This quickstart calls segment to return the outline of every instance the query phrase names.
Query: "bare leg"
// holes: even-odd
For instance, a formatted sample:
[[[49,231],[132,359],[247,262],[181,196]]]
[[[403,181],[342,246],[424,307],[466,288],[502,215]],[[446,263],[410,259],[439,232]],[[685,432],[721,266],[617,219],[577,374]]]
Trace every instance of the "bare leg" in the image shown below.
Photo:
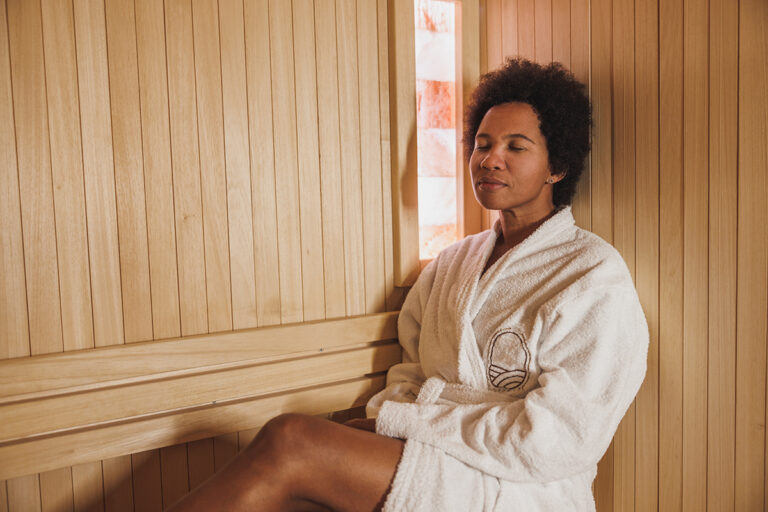
[[[379,509],[385,500],[403,449],[404,442],[310,416],[288,414],[277,417],[265,425],[251,444],[220,472],[173,507],[173,511],[258,510],[270,511],[313,510],[357,511]]]

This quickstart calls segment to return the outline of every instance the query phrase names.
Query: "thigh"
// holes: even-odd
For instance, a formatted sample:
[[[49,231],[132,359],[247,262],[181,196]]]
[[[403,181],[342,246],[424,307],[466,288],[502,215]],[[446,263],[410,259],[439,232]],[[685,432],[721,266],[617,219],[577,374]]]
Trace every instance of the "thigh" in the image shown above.
[[[404,441],[353,428],[315,417],[291,415],[287,421],[294,424],[286,429],[293,432],[287,435],[289,442],[293,443],[297,458],[294,477],[302,494],[301,498],[341,511],[377,510],[383,503],[393,479],[403,450]]]

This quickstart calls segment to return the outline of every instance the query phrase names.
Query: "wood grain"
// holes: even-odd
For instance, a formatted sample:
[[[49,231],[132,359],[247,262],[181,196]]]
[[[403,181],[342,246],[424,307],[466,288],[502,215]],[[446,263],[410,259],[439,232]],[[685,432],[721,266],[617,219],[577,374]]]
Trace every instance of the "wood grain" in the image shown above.
[[[709,124],[709,262],[708,333],[709,337],[707,382],[708,386],[707,421],[707,505],[710,510],[734,511],[735,457],[736,354],[736,321],[738,176],[738,4],[713,0],[709,3]]]
[[[29,322],[29,345],[26,350],[20,346],[14,347],[18,355],[49,353],[63,350],[63,346],[57,253],[46,94],[45,90],[41,11],[39,3],[11,0],[7,4],[8,30],[13,97],[13,113],[15,121],[19,184],[28,316]]]
[[[659,0],[659,80],[660,140],[660,191],[659,195],[660,243],[659,273],[660,277],[659,316],[659,510],[682,510],[683,423],[682,419],[683,395],[683,350],[681,341],[683,334],[683,153],[683,72],[683,43],[681,27],[683,20],[683,3],[678,0]]]
[[[74,10],[79,94],[81,98],[89,98],[80,104],[85,186],[85,198],[88,233],[94,327],[94,341],[96,346],[124,342],[124,330],[121,285],[120,253],[118,233],[114,162],[113,153],[107,47],[104,5],[80,0],[74,0]]]
[[[0,75],[0,160],[0,231],[0,359],[28,355],[30,351],[27,303],[25,265],[23,250],[20,197],[12,89],[10,71],[10,61],[5,0],[0,0],[0,68],[3,70]]]
[[[232,293],[232,322],[235,329],[254,327],[258,325],[255,276],[251,168],[249,137],[244,18],[244,8],[242,0],[219,1],[219,17],[220,31],[225,154],[229,237],[229,252]]]
[[[246,54],[246,65],[248,89],[249,125],[251,161],[252,205],[254,225],[254,254],[258,325],[271,325],[280,323],[281,292],[279,283],[277,229],[277,210],[275,188],[275,167],[272,98],[272,78],[270,56],[270,29],[269,16],[265,16],[269,11],[268,0],[245,2]]]
[[[706,508],[707,492],[707,399],[704,391],[707,387],[708,345],[707,310],[708,284],[702,277],[708,272],[708,184],[705,169],[709,169],[708,152],[708,66],[707,1],[685,0],[683,8],[683,46],[684,52],[683,75],[683,191],[684,195],[683,224],[683,374],[683,511],[698,511]]]
[[[181,332],[177,254],[172,169],[165,30],[163,6],[150,0],[135,0],[138,73],[141,110],[141,124],[146,205],[152,315],[154,339],[160,339],[179,336]]]
[[[324,50],[316,52],[316,66],[320,180],[322,200],[323,274],[325,281],[325,315],[329,318],[340,317],[346,315],[346,298],[344,254],[344,241],[341,169],[339,164],[341,157],[339,115],[338,69],[335,2],[331,0],[316,0],[314,13],[315,17],[315,47]]]
[[[358,3],[357,14],[358,82],[359,86],[361,183],[363,253],[365,284],[365,314],[386,311],[383,234],[382,183],[381,176],[382,172],[380,122],[377,8],[374,2]]]
[[[227,185],[225,165],[221,67],[219,33],[218,0],[192,0],[192,12],[194,60],[200,169],[200,184],[202,203],[205,275],[208,315],[208,332],[218,332],[232,329],[232,309],[231,278],[229,260]]]
[[[134,4],[133,0],[107,0],[105,4],[107,32],[107,43],[112,125],[112,145],[114,149],[114,162],[122,294],[124,317],[125,338],[128,343],[153,339],[148,245],[141,126]]]
[[[646,316],[650,335],[646,377],[636,399],[636,435],[634,508],[637,512],[658,510],[659,463],[659,294],[660,290],[659,271],[660,242],[659,233],[659,180],[659,89],[658,4],[655,0],[635,5],[635,169],[636,197],[635,232],[636,236],[635,279],[638,294]]]
[[[53,85],[46,88],[47,95],[51,154],[56,155],[51,161],[56,222],[57,257],[59,264],[60,294],[66,299],[61,302],[63,345],[64,350],[88,349],[94,346],[92,306],[85,200],[76,56],[73,11],[72,3],[67,1],[41,1],[46,81]]]
[[[315,320],[325,317],[324,269],[323,260],[322,205],[319,146],[318,102],[315,33],[315,9],[312,1],[293,1],[293,41],[295,61],[296,99],[296,120],[300,225],[303,316],[304,320]]]
[[[276,183],[277,225],[277,243],[279,254],[281,321],[285,323],[301,321],[303,317],[302,267],[299,192],[299,182],[297,152],[295,77],[292,29],[292,7],[290,2],[272,0],[269,4],[270,55],[272,70],[272,97]]]
[[[67,467],[42,473],[39,476],[41,507],[42,512],[62,512],[73,511],[74,507],[74,501],[72,479],[72,472],[71,468]]]
[[[75,512],[104,511],[103,474],[102,462],[98,461],[79,464],[72,466],[73,491]]]
[[[177,254],[181,335],[208,333],[208,311],[206,285],[202,203],[195,82],[191,3],[183,0],[169,0],[165,5],[165,31],[167,55],[168,96],[169,100],[173,195]]]
[[[768,77],[764,55],[768,47],[768,11],[764,2],[744,0],[739,5],[738,161],[737,266],[736,396],[735,510],[762,510],[766,505],[765,435],[766,401],[766,338],[768,334],[768,233],[764,201],[768,185],[765,173],[768,163],[765,144],[761,142],[768,136],[768,100],[766,96],[765,81]]]

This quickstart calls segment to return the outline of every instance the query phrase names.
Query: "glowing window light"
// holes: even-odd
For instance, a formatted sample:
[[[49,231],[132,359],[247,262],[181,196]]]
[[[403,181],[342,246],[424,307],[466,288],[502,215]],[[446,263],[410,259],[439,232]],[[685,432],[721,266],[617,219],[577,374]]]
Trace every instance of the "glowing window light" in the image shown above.
[[[455,56],[456,40],[456,10],[460,6],[450,0],[415,0],[415,24],[417,115],[417,141],[420,258],[424,260],[434,258],[441,250],[457,240],[457,188],[456,173],[458,158],[456,145],[457,135],[457,125]]]

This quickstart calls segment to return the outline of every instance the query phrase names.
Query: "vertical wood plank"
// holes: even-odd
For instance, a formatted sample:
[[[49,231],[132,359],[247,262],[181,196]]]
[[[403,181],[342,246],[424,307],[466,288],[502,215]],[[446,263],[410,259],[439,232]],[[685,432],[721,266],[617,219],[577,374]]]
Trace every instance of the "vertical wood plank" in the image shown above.
[[[535,0],[518,0],[517,32],[518,34],[518,53],[520,56],[530,60],[536,60],[536,28],[535,16],[536,4]]]
[[[0,0],[0,224],[3,228],[0,232],[0,359],[28,355],[30,350],[29,341],[29,331],[22,232],[20,198],[12,90],[5,0]],[[4,481],[0,488],[5,488]]]
[[[83,0],[74,0],[74,11],[81,118],[86,205],[91,276],[95,346],[124,343],[124,333],[117,217],[110,106],[106,32],[104,5]]]
[[[480,2],[476,0],[471,0],[455,4],[461,43],[457,67],[460,71],[457,88],[457,112],[463,112],[469,101],[471,93],[479,79],[480,75],[481,46],[480,41],[485,36],[481,30],[481,15]],[[482,208],[475,199],[468,164],[464,157],[465,151],[462,140],[463,136],[463,123],[457,123],[457,145],[458,165],[457,171],[458,183],[457,192],[459,213],[457,219],[459,238],[480,232],[482,223]]]
[[[764,510],[766,505],[765,434],[766,402],[766,338],[768,331],[768,226],[765,211],[765,200],[768,184],[765,171],[768,166],[768,153],[764,142],[768,136],[768,99],[764,85],[768,79],[765,57],[768,46],[768,9],[764,1],[741,0],[739,7],[738,189],[737,294],[736,407],[735,494],[736,510]]]
[[[72,469],[68,467],[42,473],[39,475],[40,483],[41,507],[42,512],[62,512],[73,511],[74,507],[74,502],[72,480]]]
[[[320,169],[320,181],[322,200],[322,223],[325,302],[327,318],[340,317],[346,315],[346,308],[344,266],[343,213],[341,189],[341,183],[339,119],[339,99],[335,4],[333,0],[315,0],[315,29],[316,47],[323,51],[316,51]]]
[[[202,439],[187,444],[188,465],[189,477],[189,489],[193,489],[202,483],[214,473],[215,469],[214,446],[213,439]]]
[[[106,16],[112,125],[112,142],[114,149],[115,176],[123,309],[126,342],[153,340],[147,228],[142,146],[135,17],[133,0],[107,0],[105,4]]]
[[[74,508],[75,512],[98,512],[104,510],[103,489],[103,475],[101,462],[94,462],[77,465],[72,467],[72,473],[74,504]]]
[[[205,272],[202,201],[200,176],[197,113],[197,105],[195,95],[195,83],[191,4],[189,0],[170,0],[165,3],[165,12],[171,147],[172,160],[175,219],[181,328],[182,336],[208,332],[208,311]]]
[[[278,248],[281,303],[281,321],[285,323],[302,321],[303,315],[300,217],[298,163],[297,152],[294,53],[292,37],[292,7],[290,2],[271,0],[269,6],[269,21],[272,76],[273,119],[276,165],[279,161],[279,181],[276,187]]]
[[[214,462],[215,470],[218,471],[222,469],[225,465],[237,455],[238,437],[237,433],[232,433],[215,437],[213,441],[214,445]]]
[[[163,510],[169,507],[189,492],[190,488],[189,484],[188,467],[187,448],[185,444],[181,444],[160,449],[162,480]]]
[[[217,0],[193,0],[192,7],[194,62],[197,105],[197,117],[201,182],[206,285],[208,312],[208,331],[213,332],[231,330],[232,322],[227,211],[227,188],[225,168],[221,66],[219,37],[218,4]]]
[[[270,56],[270,32],[268,0],[245,1],[246,49],[250,139],[252,192],[254,231],[254,249],[257,313],[259,325],[271,325],[280,323],[280,311],[281,297],[278,265],[277,220],[274,146],[273,141],[272,94],[271,88],[272,78]]]
[[[41,9],[38,2],[11,0],[7,4],[8,29],[17,150],[23,241],[28,307],[30,351],[19,355],[48,353],[62,351],[63,347],[53,196],[43,53]]]
[[[612,62],[611,66],[613,102],[613,123],[611,135],[613,139],[613,207],[612,211],[613,229],[613,243],[624,259],[633,277],[635,276],[635,121],[634,26],[634,0],[614,0],[612,14]],[[614,437],[614,510],[625,512],[634,511],[635,499],[635,405],[631,404]]]
[[[591,14],[591,62],[593,123],[591,199],[592,231],[610,243],[613,237],[612,206],[612,112],[611,75],[612,3],[608,0],[593,0]],[[614,511],[614,443],[611,444],[598,465],[598,474],[594,484],[594,490],[597,507],[602,512]]]
[[[359,66],[358,71],[358,79],[360,91],[360,139],[361,163],[362,211],[363,257],[365,276],[365,313],[369,314],[386,310],[383,233],[381,174],[382,170],[380,136],[379,90],[376,6],[374,2],[364,2],[358,4],[357,15],[357,41]]]
[[[658,428],[659,416],[659,198],[659,179],[658,42],[658,26],[657,3],[647,1],[642,7],[643,11],[636,21],[636,39],[642,41],[636,60],[637,98],[636,102],[637,124],[636,182],[637,186],[636,244],[638,251],[636,258],[636,281],[649,325],[650,339],[647,377],[637,399],[637,411],[635,497],[636,510],[656,510],[658,506],[658,476],[659,454]]]
[[[534,12],[535,54],[535,58],[537,62],[544,64],[551,62],[553,57],[553,41],[552,24],[553,20],[552,5],[552,0],[538,0],[534,2]]]
[[[500,16],[494,22],[492,29],[499,31],[488,35],[493,37],[494,41],[501,40],[501,58],[496,67],[502,64],[503,60],[508,57],[515,57],[518,53],[518,21],[517,16],[518,4],[518,0],[495,1],[494,9],[499,9],[498,4],[500,4]]]
[[[363,207],[360,194],[361,185],[360,113],[358,74],[359,65],[356,34],[357,20],[356,2],[352,0],[337,0],[336,11],[337,42],[339,81],[340,134],[341,140],[342,196],[344,227],[344,249],[346,296],[347,300],[346,309],[347,315],[365,314],[365,280],[362,215]]]
[[[590,5],[589,0],[571,0],[570,9],[571,34],[570,45],[570,68],[577,80],[585,85],[591,97],[590,70]],[[591,230],[591,177],[592,155],[590,154],[587,159],[583,173],[579,181],[572,206],[573,214],[577,225],[585,229]]]
[[[683,358],[683,511],[698,511],[706,509],[707,441],[707,399],[704,391],[707,387],[707,310],[708,285],[704,278],[708,269],[708,185],[707,181],[708,157],[708,70],[707,66],[708,48],[708,9],[706,0],[686,0],[684,4],[683,33],[684,52],[683,77],[683,126],[684,140],[683,149],[684,235]]]
[[[8,500],[7,485],[6,481],[0,481],[0,512],[8,512]]]
[[[396,286],[411,286],[419,273],[418,235],[418,204],[416,146],[416,110],[414,32],[414,3],[409,0],[395,0],[389,3],[388,21],[389,35],[390,125],[392,207],[394,259],[394,282]],[[348,57],[341,50],[346,46],[339,31],[339,61],[343,64]],[[341,114],[342,130],[350,126],[345,109]],[[344,94],[346,80],[340,80],[340,97],[350,97]],[[337,20],[345,20],[337,9]],[[356,297],[347,295],[348,305]],[[342,141],[349,139],[342,131]],[[348,289],[353,288],[347,283]]]
[[[487,69],[482,70],[485,72],[498,68],[501,64],[505,56],[510,55],[505,52],[504,46],[502,26],[512,17],[516,21],[517,12],[517,0],[508,0],[504,3],[503,0],[486,0],[486,20],[487,62]],[[515,22],[511,25],[515,29],[508,31],[510,50],[514,49],[514,54],[518,54],[517,43],[517,33],[516,29],[517,23]],[[509,12],[513,6],[516,11],[513,13]],[[514,37],[514,44],[512,47],[512,40]],[[504,6],[505,10],[501,11]]]
[[[634,97],[636,118],[635,138],[636,198],[636,242],[635,273],[637,290],[648,322],[650,339],[648,353],[646,377],[636,399],[636,435],[635,508],[638,512],[658,510],[659,438],[659,213],[659,93],[658,4],[656,0],[635,3],[635,93]]]
[[[315,6],[311,0],[294,0],[293,5],[293,40],[295,60],[296,98],[296,127],[297,135],[301,253],[303,309],[303,317],[305,321],[324,318],[325,314],[324,279],[323,257],[322,218],[318,123],[318,102],[315,39]]]
[[[659,0],[659,49],[660,53],[659,74],[660,100],[660,147],[660,240],[660,281],[663,285],[660,290],[659,365],[659,510],[682,510],[683,425],[682,420],[683,394],[683,352],[682,348],[683,282],[683,178],[682,173],[683,119],[683,44],[681,27],[683,22],[683,5],[681,0]]]
[[[552,50],[552,60],[563,64],[567,69],[572,69],[571,58],[571,0],[552,0],[551,9],[551,32],[552,40],[551,44]]]
[[[103,460],[104,499],[106,512],[130,512],[134,511],[131,458],[129,455]]]
[[[710,0],[709,81],[709,250],[709,320],[708,331],[709,335],[707,469],[707,505],[709,510],[734,511],[734,484],[736,373],[735,375],[736,341],[737,224],[738,191],[737,187],[738,161],[738,3]]]
[[[229,250],[232,279],[232,320],[234,329],[254,327],[258,325],[257,315],[252,205],[248,119],[248,107],[246,71],[244,15],[243,0],[221,0],[219,4],[219,11],[222,69],[222,84],[228,216],[229,230]]]
[[[131,455],[132,477],[132,484],[134,492],[133,498],[135,510],[145,512],[162,512],[162,494],[161,481],[160,454],[159,450],[151,450]]]
[[[18,477],[7,481],[8,491],[8,508],[9,512],[41,512],[40,488],[38,475],[27,475],[29,476]]]
[[[380,82],[379,86],[380,114],[381,127],[380,129],[382,158],[382,171],[381,175],[383,196],[382,206],[384,222],[384,258],[387,310],[391,311],[399,309],[403,296],[403,289],[394,287],[394,256],[393,233],[391,164],[390,113],[389,55],[388,41],[389,33],[387,6],[387,0],[378,0],[378,16],[379,78]]]
[[[81,149],[79,99],[78,94],[73,9],[72,1],[56,1],[46,0],[41,2],[46,79],[51,153],[55,213],[57,221],[56,237],[61,295],[66,299],[61,302],[63,340],[64,350],[74,350],[94,347],[93,323],[84,190],[83,161]]]
[[[147,214],[148,242],[153,330],[156,339],[180,336],[181,332],[176,237],[172,175],[165,32],[163,5],[151,0],[135,0],[138,66],[145,190]]]

